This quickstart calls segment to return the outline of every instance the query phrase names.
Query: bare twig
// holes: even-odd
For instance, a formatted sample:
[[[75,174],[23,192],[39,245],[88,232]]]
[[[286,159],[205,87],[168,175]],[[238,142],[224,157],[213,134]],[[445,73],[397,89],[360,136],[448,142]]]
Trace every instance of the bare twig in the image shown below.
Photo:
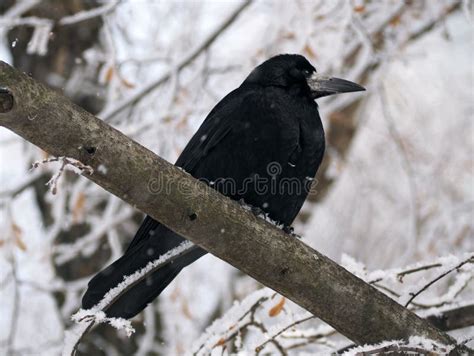
[[[397,279],[398,277],[399,282],[403,283],[403,278],[407,275],[415,273],[422,271],[428,270],[434,268],[440,267],[443,265],[439,263],[434,263],[436,264],[431,264],[424,266],[419,267],[406,270],[397,274]]]
[[[17,270],[16,261],[13,259],[11,264],[12,268],[12,275],[14,283],[13,290],[13,306],[11,312],[12,313],[9,331],[7,339],[7,350],[6,354],[13,354],[13,347],[16,334],[18,330],[18,326],[20,307],[20,295],[19,288],[17,280]]]

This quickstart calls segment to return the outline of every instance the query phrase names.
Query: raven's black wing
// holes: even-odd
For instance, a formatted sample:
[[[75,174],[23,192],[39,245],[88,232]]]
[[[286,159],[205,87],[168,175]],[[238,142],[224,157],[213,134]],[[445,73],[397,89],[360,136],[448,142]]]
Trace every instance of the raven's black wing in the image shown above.
[[[228,95],[213,109],[181,154],[176,164],[195,177],[213,180],[220,177],[230,177],[239,185],[250,175],[257,173],[265,173],[269,163],[278,162],[282,167],[286,167],[290,157],[299,145],[299,126],[285,120],[298,112],[298,107],[286,107],[287,97],[281,100],[269,90],[268,94],[263,88],[245,88],[241,87]],[[106,292],[122,281],[124,276],[130,275],[169,250],[179,245],[184,239],[150,217],[146,217],[126,252],[121,258],[95,276],[90,282],[82,302],[84,308],[90,308],[102,299]],[[155,272],[129,290],[122,296],[106,311],[108,316],[129,318],[139,313],[170,283],[180,270],[207,252],[199,248],[179,258]],[[251,190],[242,193],[245,200],[252,204],[252,199],[256,199],[256,206],[260,206],[259,201],[262,197]],[[276,212],[285,211],[287,206],[281,206]]]
[[[231,132],[233,124],[236,120],[236,115],[230,115],[233,111],[236,113],[240,104],[244,97],[239,97],[239,88],[230,93],[218,103],[208,115],[198,130],[190,140],[181,154],[176,161],[175,165],[183,168],[184,170],[192,175],[196,166],[206,155],[211,150],[229,133]],[[146,216],[135,236],[128,247],[127,252],[142,240],[148,238],[152,232],[161,224],[149,216]]]
[[[183,168],[184,170],[192,175],[195,170],[196,166],[212,149],[216,147],[223,138],[232,131],[234,125],[239,123],[239,119],[238,114],[245,102],[249,100],[250,93],[245,93],[239,88],[230,93],[217,104],[208,115],[198,130],[190,140],[177,160],[175,165]]]

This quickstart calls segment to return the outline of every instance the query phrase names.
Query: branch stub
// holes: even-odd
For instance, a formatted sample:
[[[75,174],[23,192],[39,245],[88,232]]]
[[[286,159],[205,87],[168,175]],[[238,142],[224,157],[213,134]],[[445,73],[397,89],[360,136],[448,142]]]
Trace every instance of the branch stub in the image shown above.
[[[14,100],[12,93],[7,89],[5,88],[0,88],[0,113],[5,113],[9,112],[13,108]]]

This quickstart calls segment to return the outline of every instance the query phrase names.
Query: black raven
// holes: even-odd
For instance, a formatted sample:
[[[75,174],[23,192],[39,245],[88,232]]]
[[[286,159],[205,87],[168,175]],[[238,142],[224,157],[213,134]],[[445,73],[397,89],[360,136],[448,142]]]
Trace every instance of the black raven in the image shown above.
[[[239,87],[222,99],[209,114],[175,163],[196,178],[201,179],[214,188],[233,199],[241,201],[264,212],[272,219],[286,226],[290,226],[298,213],[308,193],[308,188],[322,160],[325,147],[324,133],[315,99],[332,94],[365,90],[360,85],[341,79],[321,75],[303,56],[286,54],[273,57],[256,67]],[[147,216],[123,256],[98,274],[90,281],[82,302],[83,308],[91,308],[99,302],[107,291],[122,281],[123,277],[131,274],[174,247],[178,246],[184,239],[153,219]],[[206,251],[198,248],[180,257],[171,264],[166,265],[130,289],[107,309],[106,314],[110,317],[131,318],[142,310],[161,293],[183,268],[204,255]]]

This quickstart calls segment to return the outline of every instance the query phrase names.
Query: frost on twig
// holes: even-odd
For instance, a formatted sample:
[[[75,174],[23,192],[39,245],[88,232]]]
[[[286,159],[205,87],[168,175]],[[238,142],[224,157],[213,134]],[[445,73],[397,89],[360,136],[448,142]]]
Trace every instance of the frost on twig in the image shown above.
[[[335,329],[289,303],[277,302],[276,293],[269,289],[261,289],[251,294],[242,301],[237,303],[224,315],[215,321],[194,344],[193,355],[206,355],[228,349],[248,354],[272,353],[286,355],[295,350],[313,351],[324,354],[328,354],[338,351],[346,351],[345,355],[379,354],[385,352],[392,352],[440,355],[450,351],[446,346],[418,337],[411,337],[409,342],[395,341],[387,341],[380,344],[355,348],[355,344],[347,348],[347,343]],[[343,259],[343,265],[349,270],[400,302],[405,296],[409,296],[411,291],[418,291],[417,296],[431,291],[432,281],[445,281],[433,293],[430,299],[425,298],[424,303],[411,303],[411,308],[424,318],[442,315],[472,301],[462,299],[463,291],[473,278],[472,252],[459,256],[444,256],[428,262],[422,262],[402,268],[386,270],[367,271],[363,264],[346,255]],[[448,281],[445,277],[456,271],[455,279]],[[464,326],[470,325],[468,320]]]
[[[240,302],[235,302],[232,308],[221,318],[216,320],[194,344],[193,349],[193,355],[207,355],[212,353],[217,349],[222,348],[222,352],[228,345],[238,351],[259,353],[263,351],[267,352],[270,346],[281,354],[286,355],[286,350],[306,345],[310,343],[319,343],[324,344],[328,343],[327,337],[336,333],[333,328],[325,324],[316,329],[308,328],[304,330],[295,329],[299,325],[316,318],[307,312],[292,315],[285,306],[285,298],[275,298],[279,295],[267,287],[254,292]]]
[[[343,255],[342,264],[350,271],[395,299],[402,305],[409,306],[414,309],[427,309],[438,308],[447,305],[459,305],[464,303],[459,297],[463,291],[474,278],[474,253],[470,252],[459,256],[445,256],[429,262],[420,262],[407,267],[388,270],[379,270],[368,272],[363,265],[347,255]],[[413,300],[421,294],[427,291],[431,286],[449,275],[456,271],[456,275],[445,292],[440,295],[435,297],[427,298],[422,302],[414,302]],[[411,281],[407,279],[413,277]]]
[[[135,330],[131,325],[130,321],[122,318],[110,318],[106,316],[106,310],[122,295],[128,290],[148,276],[163,266],[173,261],[184,254],[196,248],[196,245],[189,241],[185,241],[178,246],[170,250],[156,259],[149,262],[146,266],[130,275],[124,277],[122,281],[115,287],[109,290],[99,302],[94,307],[85,310],[81,309],[72,316],[72,320],[78,323],[82,323],[88,325],[77,336],[73,346],[72,351],[76,348],[84,334],[90,329],[94,323],[107,323],[119,330],[124,330],[129,337]],[[70,347],[71,342],[68,342],[65,347]]]
[[[72,316],[72,320],[78,323],[84,322],[100,324],[101,323],[107,323],[109,324],[118,330],[124,330],[127,336],[131,336],[135,331],[131,324],[130,320],[125,319],[121,318],[111,318],[106,316],[105,312],[101,311],[95,311],[89,310],[81,309]]]
[[[59,169],[46,184],[50,187],[52,194],[56,194],[57,190],[57,185],[59,180],[63,173],[66,168],[70,168],[70,170],[79,175],[85,173],[92,175],[94,171],[92,167],[84,164],[76,159],[71,158],[62,156],[63,157],[52,157],[39,161],[34,162],[31,169],[37,168],[41,165],[48,163],[55,162],[61,162],[61,165]]]
[[[48,43],[51,33],[53,26],[53,22],[47,22],[44,24],[35,26],[33,34],[27,46],[27,54],[37,54],[43,56],[47,54],[48,48]]]
[[[445,355],[452,351],[453,346],[447,346],[431,340],[417,336],[410,337],[408,342],[400,341],[387,341],[374,345],[366,345],[353,348],[343,353],[344,356],[354,356],[371,355],[392,354],[415,355]]]
[[[75,14],[61,18],[57,21],[47,18],[41,18],[33,16],[27,17],[0,17],[0,28],[5,27],[9,28],[17,26],[33,26],[33,34],[27,46],[27,53],[31,55],[36,54],[43,56],[47,55],[49,38],[51,38],[53,27],[57,25],[62,26],[71,25],[97,17],[105,16],[116,8],[120,1],[121,0],[114,0],[108,2],[101,6],[88,10],[81,11]],[[37,3],[30,1],[31,5],[28,8],[34,7]]]

